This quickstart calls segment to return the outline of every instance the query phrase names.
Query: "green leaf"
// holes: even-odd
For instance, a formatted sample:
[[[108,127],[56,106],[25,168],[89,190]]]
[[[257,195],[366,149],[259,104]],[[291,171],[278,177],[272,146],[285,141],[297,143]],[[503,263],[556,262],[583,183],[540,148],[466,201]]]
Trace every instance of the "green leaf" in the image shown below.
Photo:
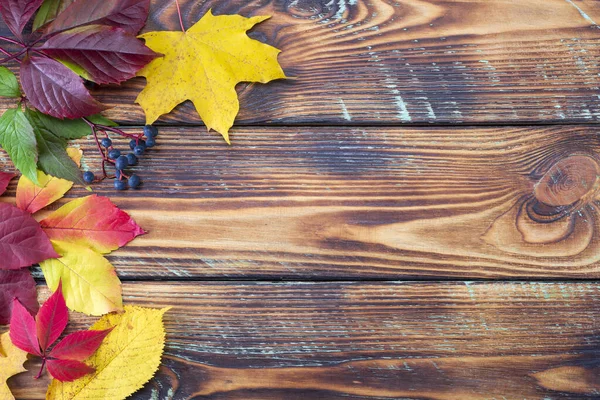
[[[38,156],[37,143],[33,128],[21,109],[8,109],[0,118],[0,144],[9,155],[18,170],[33,182],[38,184],[36,164],[37,166]]]
[[[72,120],[66,119],[62,120],[44,114],[36,110],[28,109],[28,117],[33,124],[50,132],[56,137],[68,140],[78,139],[92,134],[92,131],[88,124],[82,119],[76,119]],[[87,118],[94,123],[109,126],[115,126],[114,122],[111,121],[100,115],[94,115]]]
[[[21,93],[17,79],[13,72],[12,72],[7,68],[1,65],[0,70],[0,97],[8,97],[17,98],[21,97]]]
[[[34,20],[33,31],[34,31],[56,18],[57,15],[64,10],[67,6],[71,4],[74,0],[45,0],[39,9]]]
[[[116,127],[120,125],[100,114],[96,114],[91,116],[87,117],[87,119],[96,124],[111,127]]]
[[[39,153],[38,166],[42,171],[49,175],[59,178],[65,179],[74,182],[83,186],[87,186],[83,180],[81,171],[75,162],[71,159],[66,151],[67,142],[63,139],[57,137],[43,128],[34,127],[37,140]]]
[[[60,128],[61,125],[55,122],[73,122],[69,120],[64,121],[53,118],[31,109],[26,109],[26,116],[31,124],[36,138],[39,155],[37,164],[40,170],[49,175],[59,178],[66,179],[84,186],[86,185],[82,178],[82,174],[78,166],[68,155],[66,151],[67,143],[66,138],[57,136],[48,126],[52,128]],[[85,121],[80,121],[85,124]]]

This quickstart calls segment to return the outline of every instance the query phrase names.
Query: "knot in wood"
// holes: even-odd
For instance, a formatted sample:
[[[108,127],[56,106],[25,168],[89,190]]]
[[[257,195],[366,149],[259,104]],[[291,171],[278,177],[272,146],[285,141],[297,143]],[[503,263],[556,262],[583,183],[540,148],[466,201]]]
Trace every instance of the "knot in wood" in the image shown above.
[[[598,187],[598,178],[600,175],[600,168],[596,160],[588,156],[578,155],[568,157],[561,160],[554,164],[534,186],[534,196],[540,202],[552,207],[567,206],[578,201],[586,201],[592,198]]]

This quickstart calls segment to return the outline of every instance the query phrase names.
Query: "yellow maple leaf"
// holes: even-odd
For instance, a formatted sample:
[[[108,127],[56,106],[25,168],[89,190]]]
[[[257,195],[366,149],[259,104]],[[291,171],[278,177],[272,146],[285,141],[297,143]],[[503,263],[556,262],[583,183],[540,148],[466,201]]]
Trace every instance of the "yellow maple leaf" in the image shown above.
[[[123,314],[110,314],[103,317],[89,329],[94,330],[102,330],[115,327],[111,333],[107,336],[95,354],[85,362],[97,371],[72,382],[62,382],[55,380],[51,382],[46,396],[46,400],[97,399],[121,400],[126,398],[138,390],[153,377],[160,364],[165,342],[165,333],[162,318],[168,307],[160,310],[130,306],[125,306]]]
[[[162,115],[168,113],[177,105],[187,100],[191,100],[208,129],[215,129],[229,143],[229,131],[239,110],[239,103],[235,87],[239,82],[265,82],[286,77],[277,60],[278,49],[249,38],[246,34],[246,30],[271,17],[263,16],[248,18],[237,15],[214,16],[210,9],[199,22],[185,32],[150,32],[140,36],[149,48],[165,56],[155,59],[137,74],[146,77],[148,83],[136,100],[146,112],[146,124],[152,124]]]
[[[53,241],[51,241],[56,252],[61,255],[61,258],[44,260],[40,265],[49,287],[55,292],[61,280],[63,292],[67,306],[72,310],[91,315],[100,316],[110,312],[122,310],[122,296],[121,283],[112,264],[100,254],[87,247],[70,242]]]
[[[15,400],[6,382],[12,376],[26,371],[23,365],[27,358],[27,353],[24,351],[19,349],[13,345],[8,332],[0,335],[0,399],[5,400]]]

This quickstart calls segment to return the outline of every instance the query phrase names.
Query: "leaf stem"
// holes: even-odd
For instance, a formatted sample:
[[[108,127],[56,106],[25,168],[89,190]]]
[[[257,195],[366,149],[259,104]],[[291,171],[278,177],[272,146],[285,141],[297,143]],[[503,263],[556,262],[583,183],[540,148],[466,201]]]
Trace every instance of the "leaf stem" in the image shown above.
[[[34,379],[38,379],[40,378],[42,374],[47,360],[46,361],[46,357],[42,357],[42,364],[40,369],[38,373],[35,377]]]
[[[11,56],[11,53],[10,53],[4,49],[0,47],[0,52],[8,56]]]
[[[17,53],[5,58],[0,60],[0,64],[3,64],[16,58],[22,55],[27,52],[27,50],[29,49],[25,48],[18,53]]]
[[[175,0],[176,5],[179,18],[179,20],[181,28],[184,33],[186,32],[183,22],[182,15],[180,7],[179,2],[178,0]]]
[[[0,36],[0,40],[5,41],[10,43],[15,44],[21,47],[27,47],[24,44],[18,41],[2,36]]]

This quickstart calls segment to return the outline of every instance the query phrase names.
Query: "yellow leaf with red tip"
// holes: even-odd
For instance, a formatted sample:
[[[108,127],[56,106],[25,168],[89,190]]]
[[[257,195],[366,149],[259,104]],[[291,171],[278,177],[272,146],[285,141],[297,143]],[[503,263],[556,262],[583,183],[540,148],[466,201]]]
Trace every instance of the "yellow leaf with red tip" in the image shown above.
[[[16,204],[19,208],[32,214],[55,202],[64,196],[73,186],[73,182],[48,175],[38,169],[37,174],[39,185],[34,184],[30,179],[23,175],[19,180],[16,195]],[[74,148],[70,148],[66,151],[79,167],[82,156],[82,151]]]
[[[145,233],[128,214],[117,208],[108,198],[92,195],[71,201],[40,222],[41,227],[51,240],[66,242],[89,248],[97,252],[105,254],[117,249],[128,243],[137,236]]]

